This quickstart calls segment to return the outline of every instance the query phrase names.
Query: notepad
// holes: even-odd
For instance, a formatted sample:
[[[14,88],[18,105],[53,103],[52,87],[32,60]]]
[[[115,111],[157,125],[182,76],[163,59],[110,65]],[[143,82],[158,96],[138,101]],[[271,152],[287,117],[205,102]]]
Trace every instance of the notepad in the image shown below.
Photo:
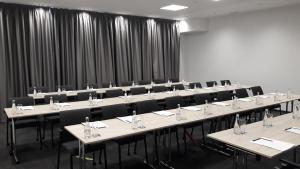
[[[209,87],[204,87],[203,89],[208,90],[212,89]]]
[[[296,127],[293,127],[285,129],[285,131],[297,134],[300,134],[300,128]]]
[[[62,107],[71,106],[71,104],[69,103],[54,103],[57,105]]]
[[[199,107],[193,106],[189,106],[187,107],[183,107],[181,108],[187,110],[192,111],[199,111],[202,109]]]
[[[99,128],[97,129],[102,128],[106,128],[109,126],[104,123],[99,121],[94,121],[96,122],[91,122],[89,123],[91,128]],[[84,125],[86,125],[86,123],[81,123]]]
[[[253,100],[246,98],[241,98],[236,100],[239,100],[237,101],[249,102],[253,101]]]
[[[118,117],[116,118],[126,123],[132,123],[132,116],[125,116],[123,117]]]
[[[251,141],[251,142],[257,144],[271,148],[281,151],[285,151],[295,146],[294,145],[294,144],[289,143],[273,139],[262,137],[259,138]]]
[[[34,107],[32,106],[18,106],[17,109],[20,110],[34,110]]]
[[[123,99],[129,99],[134,97],[131,95],[127,95],[129,96],[118,96]]]
[[[93,99],[93,101],[98,102],[103,102],[103,99]]]
[[[158,111],[153,113],[161,116],[171,116],[175,114],[173,112],[165,111]]]
[[[262,95],[257,96],[264,99],[269,98],[271,97],[269,96],[263,95]]]
[[[229,104],[228,103],[220,102],[216,102],[212,103],[213,105],[224,106],[229,106]]]

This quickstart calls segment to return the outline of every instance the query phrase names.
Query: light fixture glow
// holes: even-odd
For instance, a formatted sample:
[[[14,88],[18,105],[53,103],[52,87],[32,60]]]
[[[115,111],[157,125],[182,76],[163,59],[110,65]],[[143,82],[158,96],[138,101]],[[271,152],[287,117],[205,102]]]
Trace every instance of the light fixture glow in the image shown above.
[[[166,10],[175,11],[182,10],[188,8],[187,6],[184,6],[172,4],[173,5],[164,6],[166,7],[162,7],[159,9]]]
[[[222,0],[213,0],[214,2],[218,2]]]

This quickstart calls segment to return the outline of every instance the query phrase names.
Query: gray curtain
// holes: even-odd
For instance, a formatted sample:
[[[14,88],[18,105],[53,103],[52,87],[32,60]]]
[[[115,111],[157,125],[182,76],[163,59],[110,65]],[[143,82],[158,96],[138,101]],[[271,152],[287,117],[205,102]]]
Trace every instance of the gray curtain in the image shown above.
[[[0,3],[0,76],[1,80],[0,84],[1,110],[5,107],[7,98],[12,97],[26,96],[30,87],[37,86],[46,86],[51,91],[56,90],[57,85],[71,85],[74,89],[79,89],[83,87],[85,83],[94,83],[99,85],[105,82],[111,81],[117,83],[124,81],[179,78],[179,33],[178,26],[176,21],[132,16],[124,16],[102,13],[39,7]]]

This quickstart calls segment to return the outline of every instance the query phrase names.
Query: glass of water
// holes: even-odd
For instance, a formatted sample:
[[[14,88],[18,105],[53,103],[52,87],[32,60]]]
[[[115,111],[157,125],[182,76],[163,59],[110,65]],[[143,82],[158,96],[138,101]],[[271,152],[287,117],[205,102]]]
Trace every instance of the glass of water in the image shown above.
[[[246,129],[247,123],[245,122],[247,122],[245,118],[240,118],[239,120],[240,130],[240,134],[245,134],[246,133]]]

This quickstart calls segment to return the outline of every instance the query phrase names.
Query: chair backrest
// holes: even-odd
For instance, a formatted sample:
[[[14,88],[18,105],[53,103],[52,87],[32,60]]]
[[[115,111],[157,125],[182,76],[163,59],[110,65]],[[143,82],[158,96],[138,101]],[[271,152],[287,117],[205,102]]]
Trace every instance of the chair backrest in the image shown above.
[[[80,109],[76,110],[71,110],[60,112],[59,116],[60,120],[60,127],[61,131],[60,136],[60,141],[61,143],[69,141],[76,139],[75,138],[67,132],[64,128],[66,126],[72,125],[79,124],[82,122],[85,122],[85,118],[88,117],[89,117],[90,120],[91,118],[90,110],[88,109]]]
[[[183,84],[173,84],[175,85],[171,85],[171,87],[172,91],[175,86],[176,91],[177,90],[184,90],[185,89]]]
[[[85,84],[84,84],[82,88],[83,90],[87,88],[88,85],[89,87],[90,88],[98,88],[98,86],[99,85],[95,84],[91,83],[93,84],[87,83]]]
[[[110,84],[113,86],[116,84],[112,82],[104,82],[101,84],[102,88],[109,88]]]
[[[217,93],[217,100],[220,101],[232,100],[232,95],[233,97],[232,92],[233,91],[221,91]]]
[[[173,78],[169,79],[171,82],[176,83],[174,82],[179,82],[179,79],[177,78]]]
[[[15,100],[16,107],[18,104],[22,104],[22,106],[30,106],[34,105],[34,101],[33,97],[18,97],[14,98],[9,98],[7,102],[7,107],[12,107],[12,101]]]
[[[199,105],[200,104],[205,104],[207,99],[208,103],[212,102],[213,100],[212,94],[211,96],[209,93],[204,93],[206,94],[197,94],[193,96],[194,98],[195,104]]]
[[[150,81],[142,80],[137,83],[140,85],[147,85],[151,83]]]
[[[263,95],[264,93],[261,87],[262,86],[255,86],[250,88],[253,94],[253,96],[259,95]]]
[[[231,84],[230,80],[222,80],[220,81],[222,86],[225,86],[225,83],[229,84],[227,85],[231,85]]]
[[[193,82],[195,83],[190,83],[189,86],[190,89],[194,89],[196,85],[197,88],[202,88],[202,86],[200,82]]]
[[[60,85],[62,86],[57,86],[61,88],[61,90],[69,91],[76,90],[70,85]]]
[[[121,89],[114,89],[112,90],[106,90],[104,97],[106,98],[110,98],[122,96],[123,94],[123,90]]]
[[[124,82],[121,82],[121,86],[132,86],[133,82],[134,81],[128,81]]]
[[[167,82],[163,79],[156,79],[155,78],[154,83],[159,84],[165,83]]]
[[[46,104],[49,104],[50,102],[50,97],[52,97],[53,101],[59,101],[60,103],[64,102],[68,102],[66,101],[68,100],[66,94],[62,94],[58,95],[45,95],[44,100]]]
[[[175,96],[173,97],[169,97],[165,99],[166,108],[167,110],[170,109],[174,109],[178,107],[178,105],[179,103],[181,107],[184,107],[185,105],[183,101],[181,96]]]
[[[160,108],[156,100],[148,100],[146,101],[138,102],[135,104],[136,108],[136,113],[138,114],[149,113],[155,111],[159,111],[160,109]]]
[[[132,87],[134,88],[130,88],[130,91],[132,95],[144,94],[148,92],[147,91],[145,87]]]
[[[214,87],[212,86],[217,85],[217,82],[215,81],[207,81],[206,83],[207,87]]]
[[[158,92],[162,92],[169,91],[169,89],[165,86],[153,86],[152,89],[153,92],[157,93]]]
[[[114,119],[112,118],[127,116],[129,115],[128,110],[128,109],[125,104],[117,104],[119,105],[114,105],[102,107],[101,113],[102,112],[101,120]]]
[[[249,97],[247,90],[248,89],[242,88],[241,89],[237,89],[235,90],[235,94],[237,98],[242,98]]]
[[[41,91],[43,93],[47,93],[48,91],[49,90],[45,87],[36,87],[36,92]],[[30,87],[32,88],[29,88],[29,93],[32,94],[34,90],[34,87]]]
[[[81,92],[77,93],[77,101],[81,101],[88,100],[91,93],[92,97],[97,97],[97,95],[95,91],[90,91],[92,92]]]

